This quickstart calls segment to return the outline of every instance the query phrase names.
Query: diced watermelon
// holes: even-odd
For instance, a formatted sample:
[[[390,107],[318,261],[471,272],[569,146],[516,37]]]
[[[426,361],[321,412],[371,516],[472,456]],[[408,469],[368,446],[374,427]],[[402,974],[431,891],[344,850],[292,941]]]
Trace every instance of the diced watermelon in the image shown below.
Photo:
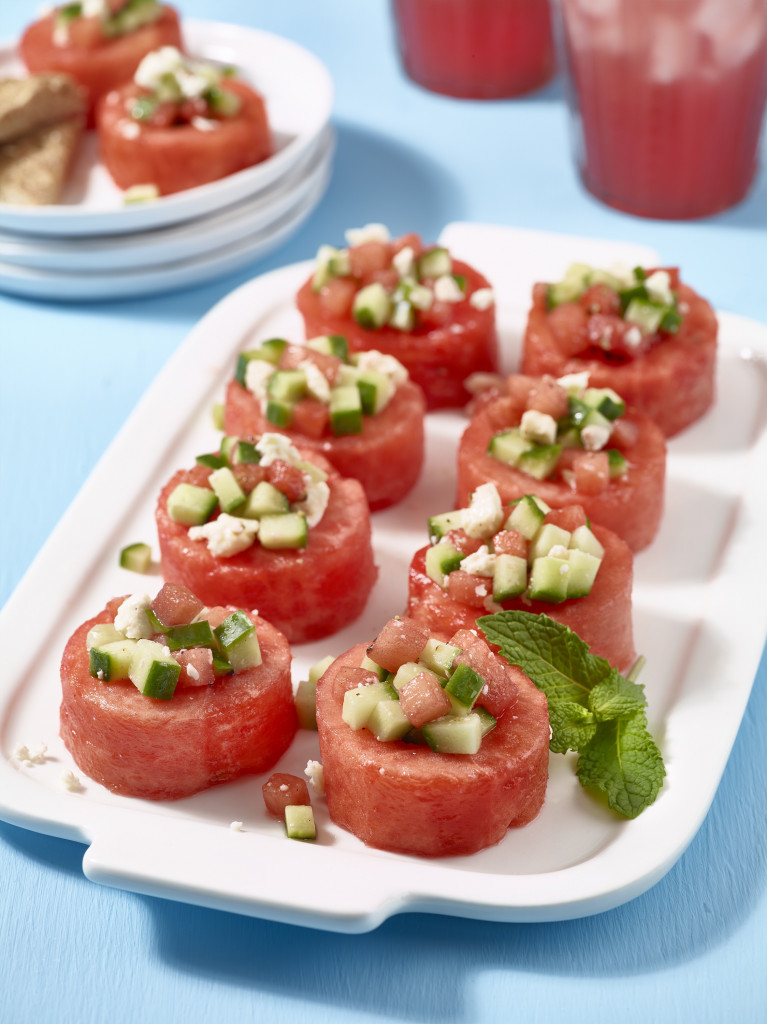
[[[284,820],[285,807],[290,806],[311,806],[311,801],[306,781],[300,777],[285,773],[273,773],[262,786],[262,793],[267,813],[280,820]]]
[[[195,619],[203,607],[203,602],[185,586],[173,583],[165,583],[161,588],[151,603],[152,610],[162,624],[167,627],[171,627],[191,622]]]
[[[511,530],[503,530],[494,535],[492,541],[493,549],[496,554],[508,554],[528,559],[529,541],[518,530]]]
[[[581,505],[570,505],[557,509],[552,509],[544,516],[544,523],[549,523],[555,525],[572,533],[576,529],[581,526],[587,525],[588,520],[585,511]]]
[[[306,494],[306,482],[302,470],[281,459],[275,459],[266,469],[267,481],[283,493],[290,503],[302,500]]]
[[[486,600],[492,596],[492,578],[473,575],[465,571],[459,569],[453,571],[447,576],[446,587],[448,596],[452,600],[476,609],[486,609]]]
[[[527,409],[534,410],[552,416],[556,421],[563,418],[569,414],[569,402],[567,393],[564,388],[552,378],[546,377],[535,380],[529,391],[526,404]]]
[[[408,618],[394,618],[386,623],[368,649],[368,656],[376,663],[388,671],[396,671],[403,663],[417,660],[430,637],[430,633],[427,627]]]
[[[417,728],[446,714],[451,710],[450,701],[438,678],[433,672],[423,670],[402,686],[399,691],[399,698],[402,709],[413,726]]]
[[[213,685],[217,681],[213,667],[213,651],[208,648],[192,648],[174,652],[174,658],[181,666],[182,670],[178,681],[177,688],[200,687]]]
[[[505,661],[494,653],[486,641],[482,637],[477,637],[454,658],[454,667],[460,664],[466,664],[485,680],[485,684],[476,702],[498,718],[515,703],[519,687],[519,669],[516,674]]]
[[[593,496],[602,494],[609,487],[610,479],[609,458],[606,451],[584,452],[579,453],[574,462],[574,468],[575,490],[579,496]]]

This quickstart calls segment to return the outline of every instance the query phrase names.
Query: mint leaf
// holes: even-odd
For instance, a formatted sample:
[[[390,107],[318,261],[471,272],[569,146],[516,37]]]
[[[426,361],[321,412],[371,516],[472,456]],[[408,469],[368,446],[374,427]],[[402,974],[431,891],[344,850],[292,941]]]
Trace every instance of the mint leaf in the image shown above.
[[[604,791],[610,808],[627,817],[634,817],[655,799],[665,776],[665,771],[660,753],[647,729],[645,689],[631,679],[626,679],[604,659],[591,654],[586,644],[568,628],[546,616],[519,611],[504,611],[479,618],[477,624],[490,642],[498,646],[506,660],[522,669],[547,697],[551,730],[550,750],[558,754],[572,749],[580,753],[576,771],[583,786]]]
[[[579,703],[566,701],[549,702],[549,720],[552,731],[552,737],[550,743],[550,749],[556,753],[564,753],[570,750],[578,750],[585,746],[595,735],[597,725],[594,715]]]
[[[581,752],[576,769],[581,784],[585,787],[594,787],[604,792],[610,807],[627,818],[634,818],[655,800],[666,774],[661,755],[648,730],[645,715],[638,714],[633,717],[600,723],[594,736]]]
[[[621,718],[628,718],[644,710],[646,703],[644,688],[640,685],[623,678],[619,673],[615,673],[592,688],[588,698],[588,705],[597,721],[605,721]]]

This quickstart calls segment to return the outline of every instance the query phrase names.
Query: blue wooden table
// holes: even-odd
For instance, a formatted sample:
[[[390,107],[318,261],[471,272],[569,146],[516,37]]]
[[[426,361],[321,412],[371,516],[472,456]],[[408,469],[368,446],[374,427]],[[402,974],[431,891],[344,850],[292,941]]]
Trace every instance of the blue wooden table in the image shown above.
[[[500,925],[418,914],[394,918],[370,934],[352,937],[298,928],[99,887],[82,875],[83,846],[0,822],[0,1020],[9,1022],[268,1021],[401,1021],[473,1024],[515,1020],[527,1022],[758,1022],[767,1020],[767,671],[763,661],[723,782],[700,831],[673,870],[649,892],[621,908],[583,920],[539,925]],[[347,227],[382,220],[397,234],[413,229],[432,240],[450,220],[471,220],[638,242],[653,246],[717,307],[767,323],[767,174],[761,173],[749,198],[733,211],[694,224],[643,221],[603,208],[580,188],[570,155],[565,103],[559,81],[525,99],[481,104],[431,95],[408,82],[398,65],[386,0],[283,3],[183,0],[182,14],[264,28],[288,37],[316,52],[333,74],[337,92],[334,121],[338,142],[332,182],[322,203],[295,237],[274,254],[221,281],[155,298],[93,304],[34,301],[0,294],[2,365],[0,369],[0,603],[4,603],[104,450],[160,368],[199,318],[234,287],[263,271],[310,257]],[[12,40],[35,13],[34,3],[0,6],[0,34]],[[764,551],[753,558],[764,574]]]

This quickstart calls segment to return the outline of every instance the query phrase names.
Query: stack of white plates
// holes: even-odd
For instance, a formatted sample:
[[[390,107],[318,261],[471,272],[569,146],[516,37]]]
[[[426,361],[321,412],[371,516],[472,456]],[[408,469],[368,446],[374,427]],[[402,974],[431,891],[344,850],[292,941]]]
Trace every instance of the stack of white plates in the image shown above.
[[[237,67],[241,76],[265,97],[276,150],[267,161],[213,183],[145,203],[128,205],[99,161],[96,133],[87,132],[60,206],[25,207],[0,204],[0,290],[25,296],[70,300],[108,299],[151,294],[205,282],[240,268],[276,248],[295,232],[319,202],[329,182],[334,147],[330,120],[333,98],[332,82],[326,68],[310,53],[282,37],[237,26],[190,20],[183,25],[186,49],[195,56]],[[24,75],[12,46],[0,47],[0,78]]]

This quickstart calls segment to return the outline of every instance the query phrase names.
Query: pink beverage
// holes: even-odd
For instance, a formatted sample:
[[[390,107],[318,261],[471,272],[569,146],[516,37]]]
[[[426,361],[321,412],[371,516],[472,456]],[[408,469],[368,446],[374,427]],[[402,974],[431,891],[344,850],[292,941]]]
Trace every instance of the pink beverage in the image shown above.
[[[431,91],[463,98],[488,99],[516,96],[540,87],[552,76],[555,66],[549,5],[549,0],[392,0],[399,48],[405,70],[410,78]]]
[[[640,216],[681,220],[709,215],[734,205],[748,193],[756,171],[760,135],[767,93],[767,3],[763,0],[560,0],[576,134],[575,151],[583,183],[590,192],[609,205]]]

